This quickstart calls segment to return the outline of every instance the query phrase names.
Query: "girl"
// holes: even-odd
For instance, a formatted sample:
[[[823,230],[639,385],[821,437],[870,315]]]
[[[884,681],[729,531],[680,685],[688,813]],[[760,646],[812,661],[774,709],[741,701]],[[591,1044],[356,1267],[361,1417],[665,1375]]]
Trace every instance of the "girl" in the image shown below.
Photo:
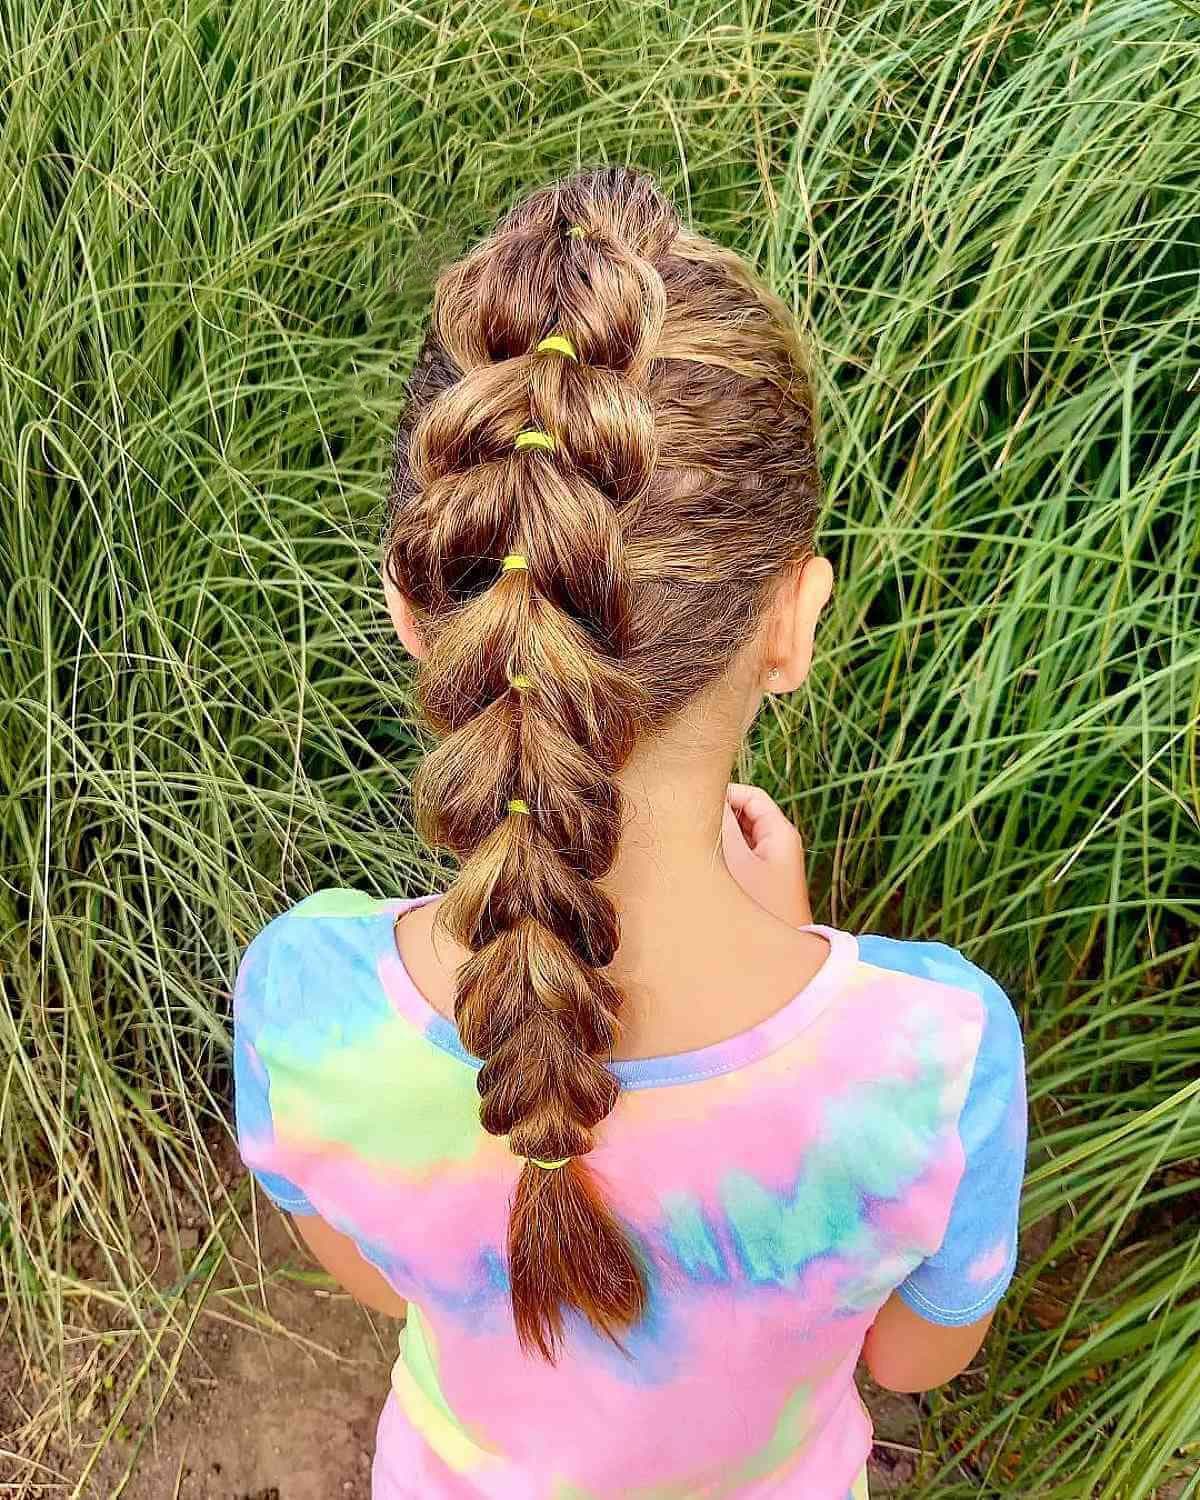
[[[794,690],[806,677],[832,570],[812,549],[820,493],[810,390],[792,317],[735,256],[686,229],[647,177],[606,168],[534,193],[440,281],[396,448],[384,573],[392,620],[418,665],[422,706],[441,740],[415,779],[422,829],[462,867],[448,894],[382,902],[343,889],[319,892],[270,924],[247,950],[236,992],[236,1085],[243,1157],[329,1270],[359,1299],[408,1320],[376,1446],[375,1498],[839,1500],[862,1492],[872,1429],[853,1382],[859,1356],[881,1384],[916,1391],[949,1379],[975,1354],[1013,1271],[1025,1128],[1021,1038],[1012,1009],[996,983],[953,950],[812,925],[799,838],[764,793],[727,783],[764,693]]]

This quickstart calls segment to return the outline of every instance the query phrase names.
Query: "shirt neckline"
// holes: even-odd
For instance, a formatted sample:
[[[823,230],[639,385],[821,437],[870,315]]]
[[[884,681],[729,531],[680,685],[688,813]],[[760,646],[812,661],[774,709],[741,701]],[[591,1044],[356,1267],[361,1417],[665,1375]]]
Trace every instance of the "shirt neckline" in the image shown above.
[[[735,1071],[759,1061],[797,1036],[827,1007],[858,958],[858,941],[852,934],[820,924],[804,924],[797,929],[824,937],[831,948],[821,968],[798,993],[765,1019],[729,1038],[685,1052],[611,1061],[607,1065],[623,1089],[657,1088],[689,1083]],[[454,1023],[431,1005],[413,981],[395,940],[394,929],[398,916],[439,898],[437,892],[425,896],[384,902],[380,918],[387,968],[389,997],[398,1010],[417,1025],[431,1043],[477,1071],[483,1064],[463,1046]]]

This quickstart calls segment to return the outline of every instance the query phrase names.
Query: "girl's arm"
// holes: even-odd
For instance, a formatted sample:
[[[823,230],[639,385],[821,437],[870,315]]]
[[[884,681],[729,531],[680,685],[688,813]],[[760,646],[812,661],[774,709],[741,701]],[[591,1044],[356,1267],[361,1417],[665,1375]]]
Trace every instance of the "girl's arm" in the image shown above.
[[[878,1385],[897,1392],[921,1392],[945,1383],[964,1370],[982,1345],[994,1314],[991,1310],[976,1322],[960,1326],[945,1326],[927,1321],[911,1309],[895,1292],[884,1305],[866,1336],[862,1357],[871,1376]]]
[[[363,1257],[353,1239],[335,1230],[316,1214],[292,1215],[292,1221],[317,1261],[351,1296],[364,1305],[392,1317],[405,1318],[407,1310],[407,1301],[398,1295],[384,1276]]]

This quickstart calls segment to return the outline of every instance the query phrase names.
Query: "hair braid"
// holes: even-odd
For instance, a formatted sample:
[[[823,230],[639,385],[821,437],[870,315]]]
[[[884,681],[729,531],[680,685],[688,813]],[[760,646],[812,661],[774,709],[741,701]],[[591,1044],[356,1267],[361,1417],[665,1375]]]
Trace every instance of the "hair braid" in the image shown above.
[[[462,862],[439,917],[470,953],[457,974],[456,1017],[463,1044],[480,1059],[481,1123],[525,1159],[511,1207],[508,1253],[514,1319],[521,1342],[553,1359],[570,1308],[613,1337],[640,1317],[646,1295],[639,1261],[586,1163],[596,1126],[613,1110],[619,1089],[610,1068],[623,999],[606,971],[619,943],[618,915],[601,882],[617,856],[623,811],[616,776],[635,745],[727,666],[781,573],[809,550],[820,495],[810,396],[799,338],[789,313],[733,254],[681,229],[674,209],[649,178],[622,168],[582,174],[528,197],[473,252],[443,273],[397,439],[387,542],[388,573],[414,609],[427,646],[419,677],[423,706],[442,741],[420,768],[414,790],[423,831]]]
[[[416,799],[424,830],[463,861],[460,876],[443,903],[442,920],[472,954],[457,976],[456,1019],[464,1045],[484,1062],[478,1078],[483,1125],[525,1159],[512,1207],[508,1251],[515,1320],[521,1340],[551,1358],[562,1334],[562,1310],[573,1306],[611,1335],[638,1318],[645,1294],[637,1259],[585,1166],[595,1127],[613,1108],[618,1088],[608,1067],[623,997],[604,972],[619,944],[618,914],[597,881],[614,863],[621,829],[621,799],[614,777],[646,724],[642,690],[622,664],[630,648],[629,593],[618,514],[644,493],[656,468],[655,422],[644,387],[666,312],[664,282],[652,263],[678,231],[674,212],[651,185],[616,202],[600,173],[527,199],[475,252],[441,278],[434,297],[433,334],[459,379],[429,402],[406,437],[406,461],[417,509],[394,556],[398,581],[434,626],[422,672],[422,706],[444,739],[417,774]],[[535,348],[553,334],[565,339],[574,356]],[[520,432],[547,434],[541,446],[514,446]],[[565,1168],[548,1171],[532,1163],[565,1160]],[[514,553],[525,566],[500,567]]]

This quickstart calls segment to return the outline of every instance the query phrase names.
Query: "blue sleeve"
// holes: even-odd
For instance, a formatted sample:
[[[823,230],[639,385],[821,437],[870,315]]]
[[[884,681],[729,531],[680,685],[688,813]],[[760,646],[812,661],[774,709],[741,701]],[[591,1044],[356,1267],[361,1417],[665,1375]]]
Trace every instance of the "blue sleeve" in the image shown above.
[[[985,1005],[985,1025],[958,1127],[966,1163],[951,1209],[948,1225],[939,1249],[916,1268],[899,1288],[901,1299],[927,1321],[947,1326],[971,1324],[996,1307],[1012,1280],[1017,1260],[1019,1203],[1026,1157],[1027,1117],[1023,1045],[1019,1024],[1009,999],[994,979],[950,948],[940,948],[935,961],[957,969],[955,982],[977,993]]]
[[[282,917],[267,926],[250,944],[239,966],[234,992],[234,1087],[237,1136],[241,1157],[265,1193],[280,1208],[292,1214],[312,1214],[316,1211],[299,1185],[272,1168],[277,1151],[270,1101],[270,1078],[257,1049],[257,1038],[264,1021],[279,1015],[287,999],[276,994],[271,959]]]
[[[1007,995],[994,979],[955,950],[939,943],[904,943],[873,937],[860,940],[860,953],[870,962],[972,991],[983,1003],[986,1018],[958,1125],[966,1163],[951,1208],[947,1227],[939,1248],[916,1267],[898,1289],[901,1299],[926,1321],[946,1326],[969,1325],[997,1306],[1010,1283],[1016,1266],[1019,1203],[1025,1165],[1027,1122],[1024,1052],[1019,1022]]]

